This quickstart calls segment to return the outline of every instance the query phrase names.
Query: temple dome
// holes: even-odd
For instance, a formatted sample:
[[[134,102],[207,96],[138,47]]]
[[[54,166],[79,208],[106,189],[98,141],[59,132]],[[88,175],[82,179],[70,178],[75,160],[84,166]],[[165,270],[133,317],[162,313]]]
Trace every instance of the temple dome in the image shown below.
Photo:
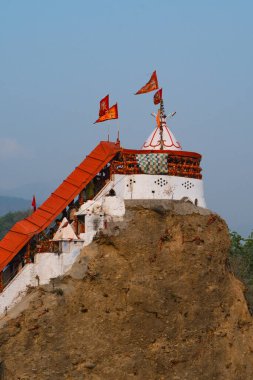
[[[162,127],[163,125],[163,150],[182,150],[181,144],[179,143],[173,134],[168,127],[166,123],[166,118],[163,118]],[[157,126],[154,130],[150,135],[143,145],[141,149],[144,150],[159,150],[161,149],[160,136],[160,128]]]

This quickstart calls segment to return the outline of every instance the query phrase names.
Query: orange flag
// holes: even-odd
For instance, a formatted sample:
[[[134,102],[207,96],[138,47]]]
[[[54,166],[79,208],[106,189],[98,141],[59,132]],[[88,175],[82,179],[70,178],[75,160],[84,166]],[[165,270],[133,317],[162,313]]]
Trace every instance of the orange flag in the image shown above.
[[[109,108],[107,112],[102,116],[98,117],[100,118],[96,120],[94,124],[99,122],[103,122],[107,120],[116,119],[118,119],[118,109],[117,102],[116,104]]]
[[[100,104],[99,117],[103,116],[109,109],[109,95],[105,96],[100,102]]]
[[[156,105],[160,103],[162,98],[162,88],[158,90],[154,95],[154,104]]]
[[[151,76],[150,80],[138,91],[137,91],[135,95],[140,94],[142,94],[150,92],[158,89],[159,88],[158,83],[156,72],[155,70]]]

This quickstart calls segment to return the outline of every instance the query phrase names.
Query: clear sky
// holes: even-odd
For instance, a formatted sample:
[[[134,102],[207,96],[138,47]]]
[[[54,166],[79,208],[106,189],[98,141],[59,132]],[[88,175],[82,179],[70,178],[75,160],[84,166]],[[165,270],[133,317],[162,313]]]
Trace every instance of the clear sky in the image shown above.
[[[200,152],[203,156],[202,164],[207,205],[226,219],[230,227],[246,235],[253,229],[253,177],[252,173],[253,153],[252,147],[253,135],[252,123],[253,61],[253,2],[244,0],[92,0],[0,0],[0,194],[24,195],[28,198],[39,188],[51,192],[100,140],[107,137],[107,124],[92,125],[97,117],[99,100],[109,92],[112,104],[117,101],[119,106],[121,137],[122,146],[130,148],[139,148],[153,128],[154,120],[149,114],[156,110],[152,102],[152,94],[137,96],[133,95],[149,78],[156,68],[159,82],[163,89],[166,112],[178,111],[169,125],[185,150]],[[110,123],[111,138],[116,139],[117,120]],[[26,189],[25,195],[20,191]]]

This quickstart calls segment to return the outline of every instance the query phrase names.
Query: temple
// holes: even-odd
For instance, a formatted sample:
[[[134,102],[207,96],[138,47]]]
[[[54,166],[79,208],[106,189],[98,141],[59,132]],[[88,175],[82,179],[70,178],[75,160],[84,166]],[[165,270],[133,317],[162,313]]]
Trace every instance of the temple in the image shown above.
[[[28,286],[34,286],[49,283],[51,279],[64,274],[69,270],[79,254],[81,249],[91,243],[95,235],[101,230],[106,229],[110,221],[123,220],[125,212],[125,201],[148,199],[177,200],[183,200],[191,202],[197,206],[206,207],[204,196],[203,185],[200,163],[202,155],[192,152],[184,151],[167,125],[167,119],[163,111],[158,117],[157,125],[140,150],[132,149],[124,149],[118,139],[116,142],[102,141],[95,148],[73,171],[34,213],[20,222],[16,223],[0,242],[0,314],[4,312],[16,302],[26,290]]]

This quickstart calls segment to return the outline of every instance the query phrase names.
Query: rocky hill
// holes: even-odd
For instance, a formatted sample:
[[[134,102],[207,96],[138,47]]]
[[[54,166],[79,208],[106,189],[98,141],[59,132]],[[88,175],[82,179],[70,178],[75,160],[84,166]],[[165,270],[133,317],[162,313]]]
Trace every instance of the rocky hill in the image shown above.
[[[251,380],[253,371],[253,331],[252,322],[243,293],[243,286],[230,272],[227,262],[227,253],[229,246],[229,238],[226,224],[220,217],[190,204],[177,202],[143,202],[136,202],[128,207],[124,222],[110,225],[89,247],[85,248],[68,276],[53,281],[50,285],[31,290],[26,299],[3,320],[0,332],[0,359],[7,379],[37,380],[56,379],[99,379],[212,380]]]

